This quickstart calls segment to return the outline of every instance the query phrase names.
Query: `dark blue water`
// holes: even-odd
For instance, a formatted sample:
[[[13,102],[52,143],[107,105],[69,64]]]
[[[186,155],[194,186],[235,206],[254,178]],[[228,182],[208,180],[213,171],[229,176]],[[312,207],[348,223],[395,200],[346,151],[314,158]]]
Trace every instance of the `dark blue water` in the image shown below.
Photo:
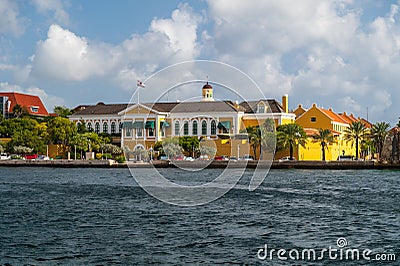
[[[23,265],[100,265],[109,264],[134,265],[231,264],[298,265],[349,265],[368,264],[367,261],[341,261],[335,260],[309,261],[279,260],[275,254],[272,260],[260,260],[257,256],[258,250],[267,244],[269,248],[297,249],[337,247],[336,240],[340,237],[345,237],[350,248],[370,249],[375,253],[393,253],[397,255],[397,262],[386,262],[381,265],[400,265],[399,243],[400,237],[400,171],[325,171],[277,170],[271,171],[261,187],[251,193],[246,186],[252,171],[247,172],[240,184],[220,199],[206,205],[194,207],[181,207],[166,204],[151,197],[136,185],[128,170],[118,169],[0,168],[0,264]],[[178,180],[188,183],[212,177],[218,170],[184,173],[177,170],[166,169],[161,171]],[[375,261],[369,264],[374,265],[379,263]]]

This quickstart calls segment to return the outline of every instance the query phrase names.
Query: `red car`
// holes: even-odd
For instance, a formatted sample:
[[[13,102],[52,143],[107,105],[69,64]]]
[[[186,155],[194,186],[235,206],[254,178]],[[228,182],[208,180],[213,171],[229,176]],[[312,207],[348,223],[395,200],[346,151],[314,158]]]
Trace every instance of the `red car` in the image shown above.
[[[216,156],[214,159],[214,160],[219,161],[225,161],[229,160],[229,157],[224,155],[220,156]]]
[[[37,159],[38,155],[36,154],[28,154],[30,155],[26,155],[23,157],[27,160],[32,160]]]

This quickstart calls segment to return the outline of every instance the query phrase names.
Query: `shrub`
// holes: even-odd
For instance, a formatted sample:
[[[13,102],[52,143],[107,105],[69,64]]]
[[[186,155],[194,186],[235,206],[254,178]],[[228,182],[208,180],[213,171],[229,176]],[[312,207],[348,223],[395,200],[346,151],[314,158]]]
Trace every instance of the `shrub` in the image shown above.
[[[117,163],[122,163],[126,161],[124,156],[122,155],[117,156],[115,157],[115,161],[119,162]]]
[[[96,159],[100,160],[102,158],[102,154],[100,153],[98,153],[95,155]]]
[[[112,159],[112,154],[110,153],[104,153],[102,156],[103,159]]]

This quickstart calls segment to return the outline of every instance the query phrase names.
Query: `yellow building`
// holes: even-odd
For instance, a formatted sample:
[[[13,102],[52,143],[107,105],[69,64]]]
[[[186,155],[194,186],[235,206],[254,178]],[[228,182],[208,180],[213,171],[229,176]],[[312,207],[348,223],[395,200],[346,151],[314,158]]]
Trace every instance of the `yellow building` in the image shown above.
[[[345,113],[335,113],[332,108],[326,109],[319,107],[314,103],[311,108],[306,109],[300,104],[297,109],[293,111],[296,116],[296,120],[295,123],[303,127],[308,137],[306,148],[299,147],[296,152],[295,157],[300,160],[322,160],[322,150],[320,144],[313,142],[312,136],[318,133],[318,129],[329,129],[333,134],[336,142],[329,145],[325,151],[325,156],[326,160],[337,160],[339,156],[346,155],[350,155],[355,156],[355,150],[352,142],[347,141],[344,139],[345,131],[350,125],[353,122],[363,120],[359,118],[355,118],[353,114],[349,115]],[[367,123],[364,119],[362,123]]]
[[[213,87],[207,82],[202,89],[202,97],[201,101],[175,102],[141,103],[132,105],[118,114],[123,119],[122,145],[132,150],[139,148],[144,149],[149,149],[157,142],[166,138],[188,136],[194,136],[207,142],[213,142],[213,146],[217,147],[217,156],[225,155],[230,156],[242,157],[249,154],[254,156],[253,151],[249,145],[246,134],[242,134],[243,130],[250,126],[257,126],[263,124],[265,120],[269,118],[274,120],[276,125],[288,123],[293,123],[295,119],[295,115],[288,112],[288,96],[284,95],[282,105],[274,99],[250,101],[244,101],[240,103],[228,100],[222,101],[213,99]],[[254,155],[258,158],[259,154]]]

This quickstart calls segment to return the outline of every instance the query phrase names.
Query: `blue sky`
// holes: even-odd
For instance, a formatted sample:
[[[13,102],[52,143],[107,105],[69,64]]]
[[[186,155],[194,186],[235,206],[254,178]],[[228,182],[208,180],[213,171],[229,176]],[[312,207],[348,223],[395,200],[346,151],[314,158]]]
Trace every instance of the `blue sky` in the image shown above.
[[[365,117],[367,108],[372,122],[385,120],[393,124],[398,121],[400,92],[400,24],[399,3],[395,1],[356,1],[346,0],[324,1],[315,0],[293,1],[237,1],[233,0],[197,1],[122,1],[28,0],[24,1],[0,0],[0,90],[39,94],[50,111],[55,104],[71,107],[81,104],[104,102],[129,102],[138,78],[145,80],[162,68],[187,60],[209,59],[229,64],[248,74],[260,87],[266,97],[280,99],[282,94],[289,93],[291,108],[296,108],[300,103],[307,107],[314,103],[324,107]],[[190,77],[218,81],[230,79],[229,75],[205,70],[196,76],[192,69],[174,74],[190,73]],[[201,90],[192,87],[178,90],[173,97],[180,100],[198,95]],[[154,100],[165,88],[148,86],[141,94],[144,100]],[[250,100],[259,96],[247,88],[246,82],[231,85]],[[229,97],[220,92],[219,97]]]

